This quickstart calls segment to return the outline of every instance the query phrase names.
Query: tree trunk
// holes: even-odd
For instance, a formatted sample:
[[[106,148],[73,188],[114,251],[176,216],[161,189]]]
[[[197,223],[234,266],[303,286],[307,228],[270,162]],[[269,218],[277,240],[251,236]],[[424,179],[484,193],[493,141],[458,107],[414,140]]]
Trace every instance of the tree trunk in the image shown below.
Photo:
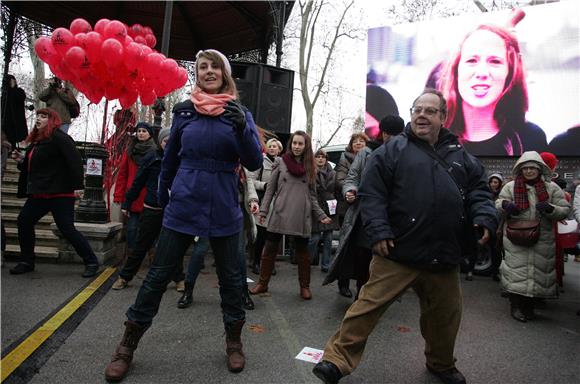
[[[34,45],[38,37],[41,36],[42,31],[40,25],[35,24],[33,25],[28,24],[27,36],[28,36],[29,53],[31,60],[33,68],[33,78],[34,106],[36,110],[41,109],[41,103],[37,96],[44,88],[46,86],[44,62],[37,56],[34,50]]]

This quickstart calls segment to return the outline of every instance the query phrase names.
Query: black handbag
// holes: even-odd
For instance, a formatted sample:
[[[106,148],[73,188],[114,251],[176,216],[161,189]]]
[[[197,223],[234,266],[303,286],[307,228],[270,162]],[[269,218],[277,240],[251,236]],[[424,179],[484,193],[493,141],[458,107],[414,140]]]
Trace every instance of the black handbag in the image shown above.
[[[522,220],[512,219],[507,221],[506,228],[506,236],[513,244],[526,247],[531,247],[537,243],[540,235],[540,220],[535,219],[533,220]]]

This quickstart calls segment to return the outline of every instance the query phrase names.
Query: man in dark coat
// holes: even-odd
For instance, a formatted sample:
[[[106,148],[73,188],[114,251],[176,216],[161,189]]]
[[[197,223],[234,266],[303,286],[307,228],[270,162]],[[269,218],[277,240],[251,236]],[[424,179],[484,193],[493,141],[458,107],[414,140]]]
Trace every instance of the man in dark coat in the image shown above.
[[[4,79],[2,84],[1,103],[1,126],[13,148],[16,148],[17,144],[26,138],[28,132],[25,115],[25,103],[26,95],[23,89],[18,86],[15,77],[9,74]]]
[[[375,151],[367,162],[359,191],[363,227],[372,246],[373,258],[371,262],[369,280],[362,288],[358,298],[348,310],[337,333],[331,337],[325,348],[323,359],[313,370],[314,374],[326,383],[336,383],[343,376],[351,373],[360,362],[368,337],[389,305],[409,288],[413,288],[419,297],[421,310],[421,332],[425,342],[426,368],[445,383],[464,384],[466,378],[455,368],[454,347],[462,312],[462,298],[459,277],[459,265],[462,261],[461,242],[465,235],[467,216],[481,237],[480,243],[486,243],[497,228],[496,212],[491,200],[484,168],[477,159],[466,152],[458,142],[457,137],[441,127],[446,117],[446,102],[440,92],[428,88],[415,101],[411,110],[411,127]]]

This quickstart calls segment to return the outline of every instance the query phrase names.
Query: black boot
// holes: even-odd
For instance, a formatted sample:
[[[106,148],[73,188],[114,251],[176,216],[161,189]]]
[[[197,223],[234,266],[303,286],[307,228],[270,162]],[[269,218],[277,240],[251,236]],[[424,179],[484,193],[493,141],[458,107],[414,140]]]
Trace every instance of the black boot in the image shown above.
[[[253,301],[250,296],[249,291],[247,286],[243,288],[242,295],[242,304],[245,310],[254,310],[255,306]]]
[[[516,320],[521,322],[525,322],[527,321],[526,317],[522,311],[523,303],[523,297],[519,295],[515,294],[509,294],[511,308],[510,309],[511,316]]]
[[[339,294],[341,295],[348,298],[352,298],[353,296],[351,291],[349,287],[350,283],[350,279],[340,279],[338,280]]]
[[[191,283],[186,281],[185,284],[185,289],[182,296],[179,300],[177,304],[177,308],[183,309],[188,307],[192,304],[193,300],[193,295],[192,297],[193,289],[194,288],[193,283]]]
[[[522,312],[526,319],[527,320],[534,320],[536,316],[535,315],[534,309],[535,303],[535,298],[531,297],[523,297],[522,300]]]
[[[466,380],[462,373],[456,368],[452,368],[444,371],[437,371],[433,369],[427,365],[427,370],[440,379],[443,383],[448,384],[466,384]]]
[[[321,380],[326,384],[337,384],[341,378],[342,374],[336,365],[328,361],[323,360],[317,363],[313,369],[313,373]]]

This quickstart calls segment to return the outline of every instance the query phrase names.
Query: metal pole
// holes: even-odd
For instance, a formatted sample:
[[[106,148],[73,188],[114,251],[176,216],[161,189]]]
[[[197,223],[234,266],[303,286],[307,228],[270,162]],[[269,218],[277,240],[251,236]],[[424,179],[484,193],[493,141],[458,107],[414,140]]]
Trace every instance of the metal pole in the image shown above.
[[[105,134],[107,122],[108,102],[108,101],[109,100],[105,99],[104,113],[103,120],[101,136],[100,141],[101,144],[104,144],[105,138]]]
[[[164,21],[163,28],[162,43],[161,52],[166,56],[168,56],[169,45],[171,33],[172,14],[173,8],[173,0],[167,0],[165,6]]]
[[[276,67],[281,67],[281,61],[283,53],[282,47],[283,41],[283,33],[284,27],[286,6],[286,2],[284,0],[280,4],[280,8],[278,12],[277,32],[276,53]]]

